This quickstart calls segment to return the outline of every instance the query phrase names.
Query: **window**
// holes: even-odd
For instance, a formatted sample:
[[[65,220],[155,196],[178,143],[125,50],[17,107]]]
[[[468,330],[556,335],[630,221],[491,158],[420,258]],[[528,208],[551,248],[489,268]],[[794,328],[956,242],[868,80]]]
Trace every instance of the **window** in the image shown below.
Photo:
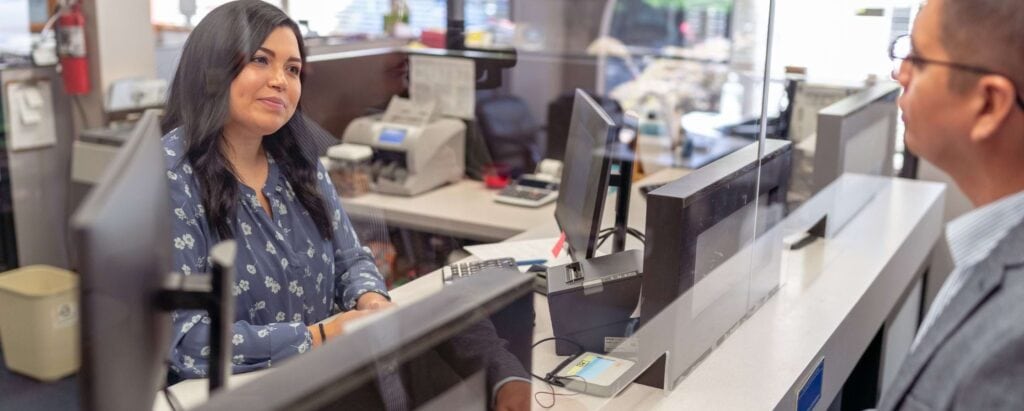
[[[151,0],[151,20],[154,25],[177,27],[188,27],[186,18],[180,11],[180,0]],[[203,17],[215,8],[229,1],[230,0],[194,0],[196,7],[195,15],[191,19],[191,25],[193,26],[199,22]],[[278,7],[281,7],[281,0],[263,0]]]

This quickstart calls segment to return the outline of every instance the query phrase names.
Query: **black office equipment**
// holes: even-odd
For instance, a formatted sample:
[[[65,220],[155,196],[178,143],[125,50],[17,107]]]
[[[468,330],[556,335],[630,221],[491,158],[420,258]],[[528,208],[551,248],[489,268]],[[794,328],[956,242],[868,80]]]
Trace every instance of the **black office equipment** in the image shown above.
[[[172,215],[159,124],[159,110],[150,110],[145,113],[100,182],[86,198],[73,218],[73,233],[76,239],[81,277],[80,301],[82,313],[81,349],[82,353],[82,406],[88,410],[135,410],[151,408],[157,391],[162,385],[167,372],[166,360],[171,340],[171,320],[167,311],[179,308],[207,309],[211,320],[210,384],[211,391],[223,384],[229,371],[230,346],[227,331],[234,319],[230,284],[232,275],[233,245],[217,245],[210,253],[215,267],[213,275],[195,274],[188,276],[172,274],[170,241],[172,237],[169,219]]]
[[[630,319],[639,299],[642,262],[637,251],[624,252],[627,229],[633,158],[632,153],[616,140],[617,128],[615,123],[594,100],[581,90],[577,90],[555,216],[560,229],[565,233],[569,254],[574,262],[567,265],[549,268],[547,274],[547,293],[554,336],[574,341],[588,351],[607,352],[605,338],[620,338],[625,336]],[[595,256],[605,201],[610,186],[617,187],[612,254],[600,257]],[[570,355],[578,348],[566,340],[556,340],[556,354]],[[618,173],[611,172],[617,165]]]
[[[782,239],[769,232],[786,215],[785,200],[790,178],[792,147],[787,141],[768,139],[757,145],[751,145],[651,192],[647,198],[647,243],[644,260],[643,295],[640,317],[640,333],[662,335],[658,340],[640,341],[639,356],[648,367],[635,381],[657,388],[672,386],[670,379],[677,378],[709,351],[742,319],[778,289],[779,274],[770,270],[774,255],[781,252]]]
[[[755,201],[755,193],[758,197],[759,209],[775,206],[784,207],[790,177],[792,146],[786,141],[769,139],[764,141],[764,156],[758,159],[758,145],[750,145],[711,164],[649,193],[647,197],[647,239],[644,260],[644,294],[641,309],[641,327],[718,266],[713,264],[703,268],[705,272],[697,272],[698,239],[704,232]],[[716,262],[721,263],[738,251],[739,244],[732,244],[733,248],[716,250],[721,256]],[[759,221],[757,235],[772,227],[776,221]]]

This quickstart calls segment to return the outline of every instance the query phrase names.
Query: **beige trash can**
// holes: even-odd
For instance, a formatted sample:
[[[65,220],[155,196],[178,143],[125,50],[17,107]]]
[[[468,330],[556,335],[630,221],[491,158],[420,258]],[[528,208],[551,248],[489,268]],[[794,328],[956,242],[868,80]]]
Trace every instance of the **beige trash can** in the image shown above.
[[[0,343],[7,368],[12,371],[44,381],[53,381],[75,373],[79,367],[78,276],[72,272],[51,266],[33,265],[0,274]]]

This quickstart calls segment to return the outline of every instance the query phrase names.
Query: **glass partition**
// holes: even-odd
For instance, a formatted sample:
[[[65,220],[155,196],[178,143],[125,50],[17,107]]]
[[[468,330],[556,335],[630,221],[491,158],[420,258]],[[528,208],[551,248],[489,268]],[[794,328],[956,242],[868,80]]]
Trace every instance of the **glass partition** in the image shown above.
[[[168,114],[177,106],[215,102],[184,117],[171,114],[164,131],[181,140],[168,148],[188,193],[171,199],[187,202],[181,228],[212,243],[231,233],[239,245],[231,290],[236,321],[229,335],[231,369],[243,386],[215,394],[205,409],[242,406],[325,409],[357,396],[375,408],[449,409],[467,396],[488,404],[620,409],[622,396],[675,388],[786,282],[780,273],[795,143],[786,133],[793,100],[790,85],[769,56],[773,2],[749,0],[510,0],[334,2],[283,0],[255,12],[218,13],[217,7],[262,7],[264,3],[199,2],[198,10],[182,10],[154,1],[154,23],[163,24],[158,65],[172,83]],[[190,404],[202,404],[209,370],[208,327],[202,310],[176,311],[169,360],[171,395]],[[211,269],[179,232],[176,253],[190,276]],[[227,155],[247,133],[259,138],[253,168]],[[236,46],[217,66],[189,48],[222,51],[223,43]],[[226,220],[210,197],[237,202],[237,222]],[[298,22],[266,27],[281,9]],[[456,384],[425,371],[422,364],[438,364]],[[216,175],[205,161],[228,163]],[[589,363],[622,371],[610,377]],[[197,118],[205,118],[208,134],[197,133]],[[304,370],[317,370],[318,379],[301,379]]]

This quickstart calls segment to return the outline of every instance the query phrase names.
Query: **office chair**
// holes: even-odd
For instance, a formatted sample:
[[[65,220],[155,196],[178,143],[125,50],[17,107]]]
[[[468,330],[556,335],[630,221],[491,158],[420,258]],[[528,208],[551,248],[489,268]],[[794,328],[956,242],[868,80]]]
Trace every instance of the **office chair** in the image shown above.
[[[511,95],[496,95],[482,98],[476,105],[476,117],[493,162],[507,166],[511,177],[515,178],[522,174],[533,172],[543,155],[544,135],[542,126],[536,123],[526,104],[521,98]]]

